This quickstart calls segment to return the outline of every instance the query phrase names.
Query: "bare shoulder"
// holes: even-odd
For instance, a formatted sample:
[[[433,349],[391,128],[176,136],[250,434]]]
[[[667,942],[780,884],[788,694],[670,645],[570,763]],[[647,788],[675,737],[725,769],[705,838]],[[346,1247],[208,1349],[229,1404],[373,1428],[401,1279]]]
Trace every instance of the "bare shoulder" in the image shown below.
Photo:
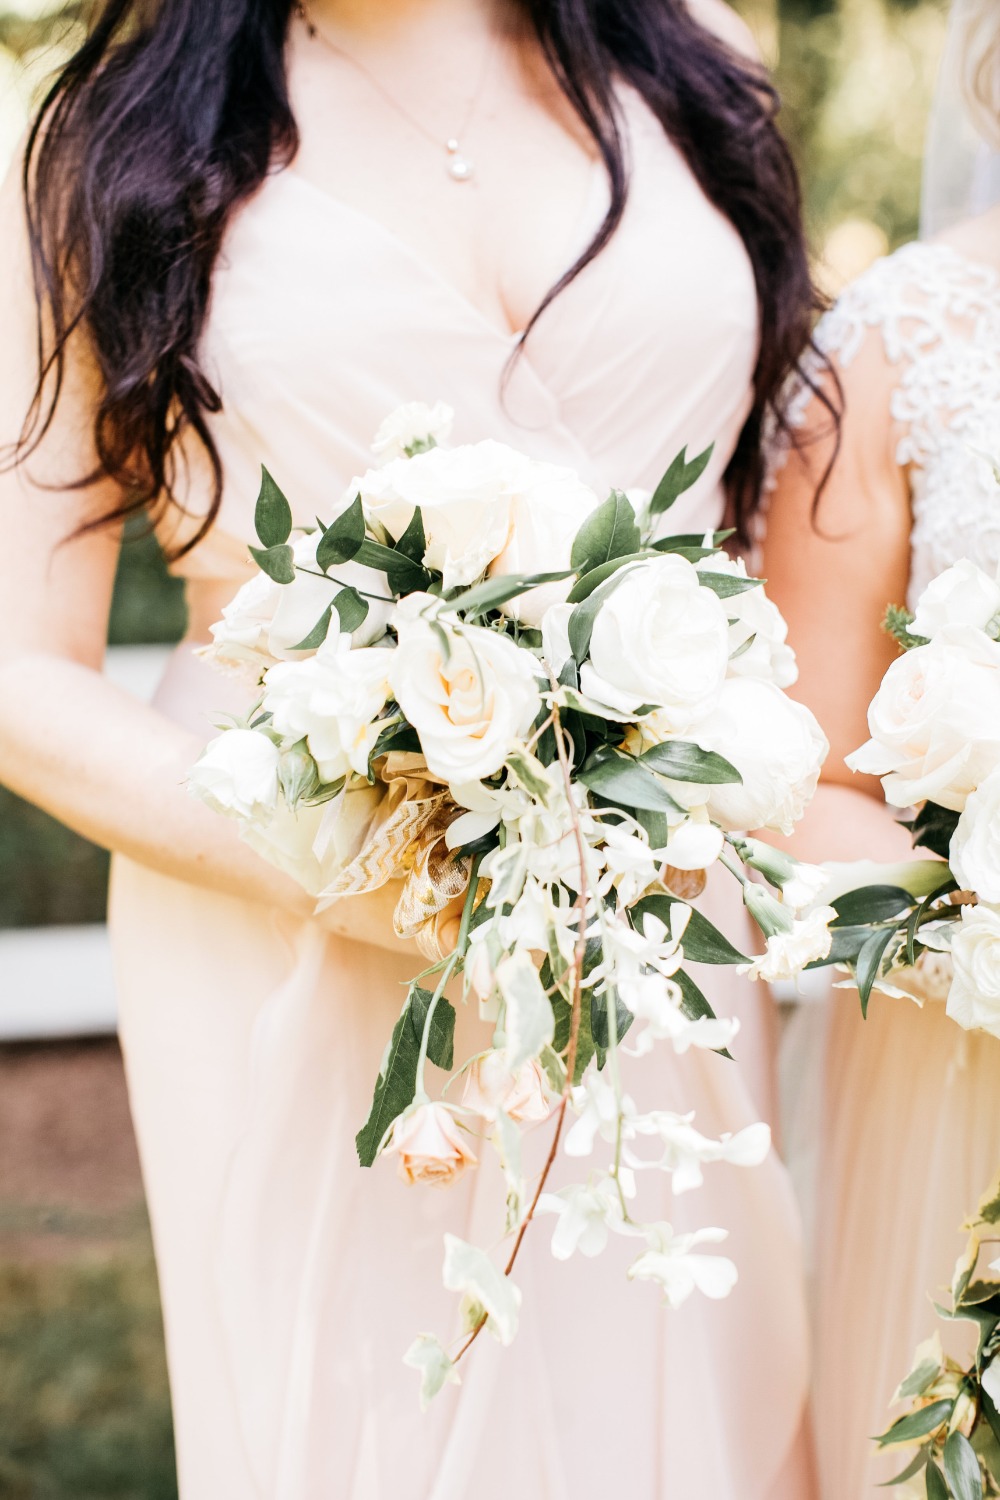
[[[689,10],[697,21],[734,51],[744,55],[757,64],[761,61],[760,49],[750,28],[726,0],[687,0]]]

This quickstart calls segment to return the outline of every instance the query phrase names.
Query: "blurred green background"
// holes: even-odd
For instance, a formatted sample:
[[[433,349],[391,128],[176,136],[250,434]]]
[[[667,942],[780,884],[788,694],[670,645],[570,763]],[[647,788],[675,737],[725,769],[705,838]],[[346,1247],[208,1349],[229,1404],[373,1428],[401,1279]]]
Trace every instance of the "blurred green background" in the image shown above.
[[[117,1053],[109,1042],[68,1046],[0,1047],[0,1497],[6,1500],[170,1500],[175,1496],[169,1410],[154,1272]],[[736,0],[776,73],[785,104],[783,120],[803,171],[809,227],[821,279],[831,292],[916,231],[925,124],[944,32],[946,0]],[[105,910],[106,856],[0,789],[0,929],[101,921]],[[7,160],[23,130],[33,94],[79,39],[86,5],[0,0],[0,162]],[[138,538],[123,549],[110,633],[114,645],[173,641],[183,628],[183,604],[150,539]]]

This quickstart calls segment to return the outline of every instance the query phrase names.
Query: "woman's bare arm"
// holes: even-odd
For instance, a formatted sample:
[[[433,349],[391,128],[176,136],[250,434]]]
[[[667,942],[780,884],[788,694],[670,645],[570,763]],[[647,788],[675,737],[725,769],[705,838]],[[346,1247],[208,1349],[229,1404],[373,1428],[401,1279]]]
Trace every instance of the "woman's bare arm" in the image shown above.
[[[885,805],[879,782],[850,773],[843,758],[868,738],[866,710],[898,648],[881,627],[887,604],[904,602],[909,575],[911,522],[907,476],[895,460],[899,434],[889,410],[896,373],[886,360],[880,336],[874,331],[841,377],[846,405],[839,455],[817,508],[814,504],[817,485],[835,451],[829,416],[818,398],[806,415],[804,450],[790,454],[769,508],[763,566],[769,593],[788,620],[790,641],[799,660],[800,677],[791,694],[811,707],[830,740],[830,752],[817,797],[789,845],[805,860],[870,858],[890,860],[906,858],[911,842]]]
[[[82,522],[115,503],[108,486],[76,491],[68,485],[94,462],[90,429],[94,384],[79,350],[68,363],[66,385],[50,432],[28,462],[0,475],[0,781],[90,839],[170,876],[305,916],[312,911],[312,900],[291,880],[245,846],[234,823],[210,811],[184,788],[184,777],[202,747],[197,738],[150,707],[138,703],[101,676],[119,536],[105,531],[67,541]],[[0,282],[4,336],[0,343],[0,445],[13,441],[32,395],[35,367],[35,310],[18,184],[11,177],[0,194]],[[415,951],[394,938],[390,916],[396,895],[390,890],[339,902],[321,919],[328,928],[380,946]]]

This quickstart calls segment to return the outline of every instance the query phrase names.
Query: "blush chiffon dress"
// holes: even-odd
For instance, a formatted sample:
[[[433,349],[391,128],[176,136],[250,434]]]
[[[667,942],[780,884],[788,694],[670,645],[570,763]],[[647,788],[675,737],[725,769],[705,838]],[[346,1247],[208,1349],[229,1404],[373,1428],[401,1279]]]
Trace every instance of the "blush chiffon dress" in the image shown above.
[[[493,1242],[504,1193],[488,1162],[446,1192],[404,1186],[388,1161],[361,1171],[353,1147],[414,960],[326,933],[319,925],[185,884],[116,857],[110,907],[123,1047],[161,1282],[182,1500],[591,1500],[622,1491],[633,1500],[812,1500],[805,1426],[808,1357],[799,1225],[789,1182],[776,1152],[759,1168],[710,1167],[704,1188],[674,1201],[664,1186],[660,1215],[679,1227],[726,1225],[740,1283],[724,1303],[695,1298],[671,1314],[649,1286],[627,1284],[620,1255],[556,1264],[545,1219],[529,1232],[516,1277],[523,1291],[522,1332],[508,1351],[484,1338],[427,1414],[419,1412],[416,1375],[400,1359],[416,1332],[454,1333],[455,1299],[441,1289],[443,1232]],[[547,310],[503,381],[517,338],[496,326],[394,233],[290,168],[274,174],[232,222],[216,274],[204,354],[224,401],[212,425],[226,474],[220,518],[178,568],[196,594],[225,603],[246,578],[260,463],[271,469],[305,525],[370,464],[370,440],[385,415],[407,400],[446,401],[456,410],[455,442],[493,437],[575,470],[600,493],[614,485],[652,488],[677,450],[717,444],[708,471],[671,516],[678,530],[708,530],[721,522],[723,473],[749,409],[759,327],[753,272],[738,234],[707,201],[685,163],[638,98],[622,90],[632,187],[624,221],[608,247]],[[766,991],[717,968],[699,976],[719,1013],[740,1015],[736,1063],[698,1052],[637,1062],[630,1086],[639,1102],[695,1113],[699,1129],[713,1135],[773,1117],[773,1021]],[[159,710],[210,738],[213,718],[234,706],[234,683],[197,657],[190,638],[174,652],[156,699]],[[585,213],[567,230],[566,265],[590,239],[608,204],[603,174],[596,165]],[[735,887],[713,896],[715,918],[739,941],[743,916]],[[191,509],[205,477],[190,454]],[[479,1017],[459,1018],[471,1037]]]

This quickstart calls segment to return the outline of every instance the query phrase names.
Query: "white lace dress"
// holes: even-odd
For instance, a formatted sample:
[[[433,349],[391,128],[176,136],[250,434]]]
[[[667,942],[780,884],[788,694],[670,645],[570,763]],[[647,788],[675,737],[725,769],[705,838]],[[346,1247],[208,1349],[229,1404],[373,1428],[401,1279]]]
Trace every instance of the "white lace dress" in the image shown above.
[[[946,1347],[963,1353],[969,1325],[944,1326],[936,1319],[930,1301],[941,1299],[964,1240],[957,1229],[1000,1164],[1000,1043],[985,1034],[960,1031],[938,1003],[918,1006],[874,996],[867,1024],[850,996],[836,992],[829,1008],[824,1058],[823,1131],[819,1155],[816,1238],[817,1306],[815,1421],[823,1500],[870,1500],[877,1484],[903,1469],[906,1457],[877,1455],[868,1437],[886,1429],[892,1392],[908,1370],[916,1344],[942,1328]],[[1000,489],[990,460],[1000,458],[1000,276],[945,246],[915,244],[878,263],[855,283],[819,327],[819,344],[843,372],[848,401],[867,399],[860,361],[862,354],[891,369],[888,440],[908,479],[913,515],[910,602],[944,568],[964,556],[992,570],[1000,563]]]

